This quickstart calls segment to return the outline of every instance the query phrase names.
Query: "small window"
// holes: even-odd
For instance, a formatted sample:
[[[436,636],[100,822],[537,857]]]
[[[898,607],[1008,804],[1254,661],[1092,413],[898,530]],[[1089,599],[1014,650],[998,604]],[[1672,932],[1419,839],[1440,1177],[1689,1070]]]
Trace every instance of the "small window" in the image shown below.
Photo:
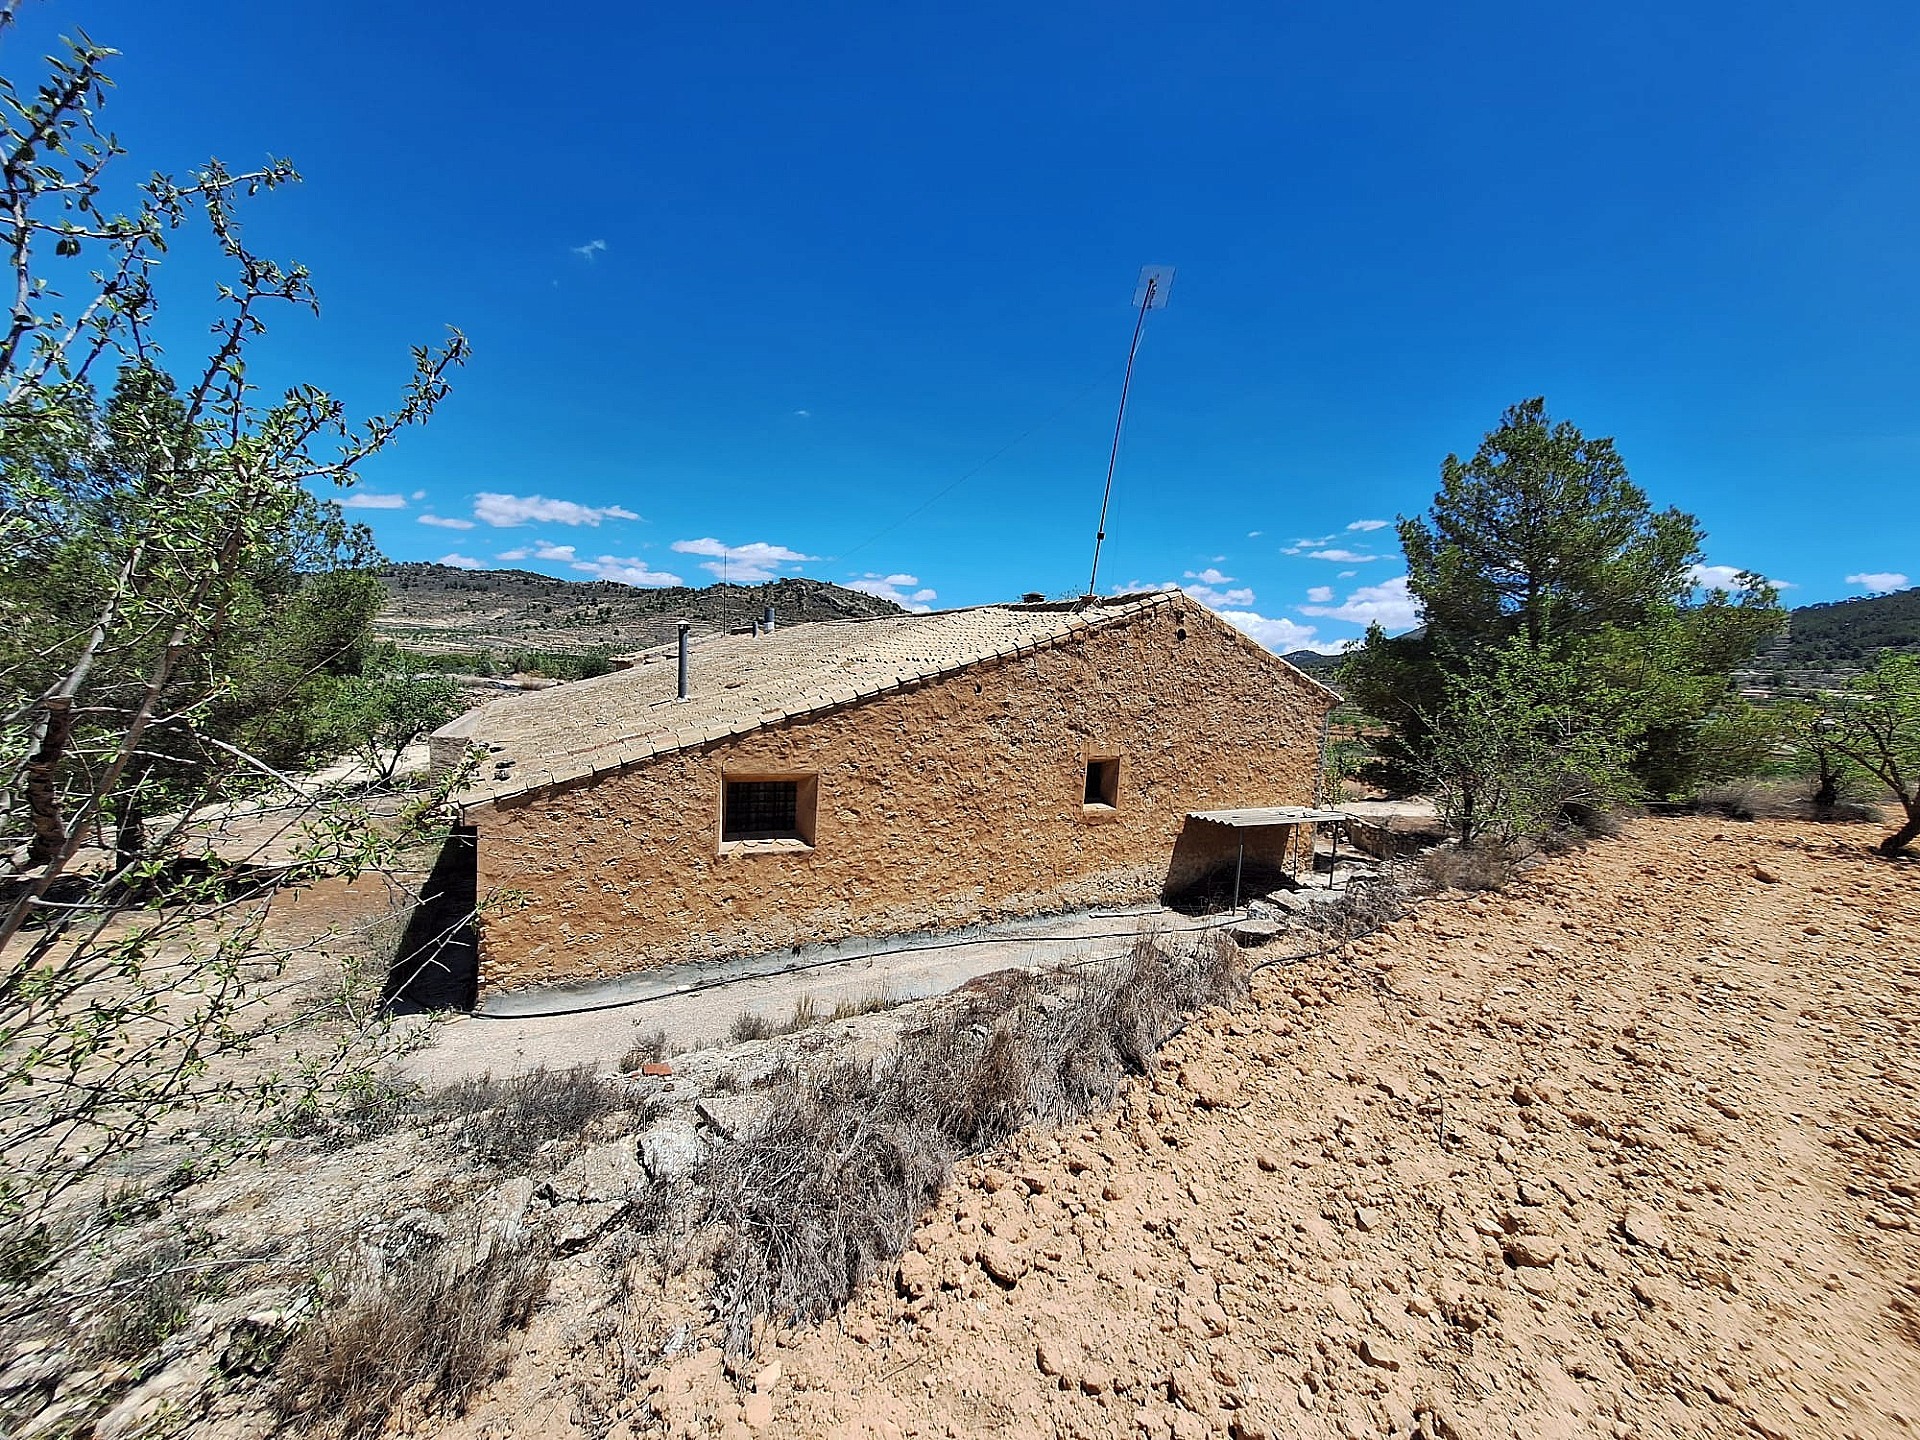
[[[817,803],[817,776],[725,778],[720,841],[723,847],[789,848],[814,844]]]
[[[1110,809],[1117,807],[1120,762],[1118,758],[1089,758],[1086,769],[1084,803],[1088,807],[1099,807]]]

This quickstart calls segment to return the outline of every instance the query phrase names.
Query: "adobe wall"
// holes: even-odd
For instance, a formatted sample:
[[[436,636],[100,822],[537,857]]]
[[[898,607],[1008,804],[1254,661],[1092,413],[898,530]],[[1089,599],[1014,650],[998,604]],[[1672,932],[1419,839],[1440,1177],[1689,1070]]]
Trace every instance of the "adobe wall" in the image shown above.
[[[520,898],[484,921],[480,985],[485,992],[600,978],[675,961],[721,957],[837,938],[946,926],[1080,905],[1152,901],[1166,884],[1189,811],[1312,802],[1327,694],[1195,603],[1173,603],[1039,650],[812,718],[661,757],[571,788],[518,797],[474,810],[480,895],[511,889]],[[718,853],[723,773],[818,771],[817,841],[810,852]],[[1118,808],[1108,817],[1084,813],[1084,761],[1089,753],[1121,756]]]

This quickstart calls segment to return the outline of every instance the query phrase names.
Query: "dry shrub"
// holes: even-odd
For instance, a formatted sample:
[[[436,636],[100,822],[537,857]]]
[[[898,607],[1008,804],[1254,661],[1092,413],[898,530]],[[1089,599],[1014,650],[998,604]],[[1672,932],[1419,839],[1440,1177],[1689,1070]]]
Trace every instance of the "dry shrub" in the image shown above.
[[[771,1018],[743,1010],[734,1020],[730,1028],[730,1037],[734,1042],[742,1043],[767,1039],[775,1033],[775,1025]]]
[[[146,1242],[144,1247],[115,1267],[106,1288],[105,1303],[88,1336],[90,1351],[101,1358],[132,1362],[148,1355],[185,1324],[196,1293],[196,1276],[184,1243],[175,1236]]]
[[[1332,946],[1341,946],[1371,934],[1411,913],[1412,901],[1402,867],[1387,867],[1370,876],[1358,875],[1352,877],[1340,899],[1332,903],[1314,906],[1303,918],[1307,928],[1319,934]]]
[[[892,1056],[873,1066],[844,1059],[821,1070],[790,1073],[762,1131],[717,1145],[700,1175],[726,1244],[716,1264],[718,1299],[732,1353],[749,1351],[756,1316],[813,1322],[838,1309],[864,1280],[898,1256],[918,1220],[962,1156],[1001,1144],[1028,1122],[1068,1120],[1110,1100],[1123,1073],[1140,1071],[1191,1011],[1244,999],[1248,972],[1237,945],[1218,934],[1183,952],[1151,937],[1118,961],[1038,976],[1017,973],[970,986],[927,1021],[904,1034]]]
[[[1749,780],[1711,787],[1702,791],[1692,805],[1699,812],[1744,821],[1779,819],[1839,823],[1877,822],[1881,818],[1880,808],[1855,796],[1841,794],[1831,804],[1821,805],[1805,785]]]
[[[365,1251],[349,1251],[343,1258],[337,1300],[324,1314],[292,1336],[280,1357],[271,1402],[281,1422],[298,1421],[324,1433],[347,1437],[384,1432],[404,1404],[416,1406],[430,1414],[461,1413],[476,1394],[505,1370],[508,1332],[525,1327],[547,1290],[549,1257],[544,1244],[524,1233],[511,1237],[497,1234],[476,1248],[434,1247],[381,1268]]]
[[[671,1041],[662,1027],[649,1032],[638,1032],[636,1026],[636,1034],[632,1044],[617,1064],[621,1073],[630,1074],[639,1071],[645,1064],[663,1062],[681,1051],[682,1047]]]
[[[1623,834],[1630,811],[1572,802],[1562,808],[1563,831],[1584,839],[1617,839]]]
[[[344,1075],[331,1085],[304,1098],[302,1103],[277,1116],[269,1132],[304,1140],[317,1148],[335,1150],[361,1144],[393,1131],[417,1112],[420,1096],[419,1086],[379,1072],[360,1070]]]
[[[487,1163],[504,1166],[524,1165],[548,1142],[576,1138],[590,1122],[620,1107],[620,1096],[600,1080],[591,1066],[553,1072],[542,1066],[497,1082],[490,1074],[461,1082],[429,1097],[429,1107],[438,1115],[456,1121],[457,1141]]]
[[[1511,878],[1513,859],[1505,847],[1492,843],[1480,843],[1468,846],[1453,844],[1437,847],[1424,853],[1419,861],[1422,877],[1434,888],[1480,891],[1502,890]]]

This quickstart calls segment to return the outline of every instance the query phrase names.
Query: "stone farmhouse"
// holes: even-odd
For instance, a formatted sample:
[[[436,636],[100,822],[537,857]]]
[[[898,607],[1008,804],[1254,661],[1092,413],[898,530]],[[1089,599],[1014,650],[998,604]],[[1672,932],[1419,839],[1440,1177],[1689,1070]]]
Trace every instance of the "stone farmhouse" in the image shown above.
[[[1094,904],[1150,902],[1244,859],[1277,866],[1290,831],[1231,832],[1193,812],[1313,803],[1327,716],[1338,698],[1177,591],[1059,604],[1006,605],[710,637],[681,652],[669,645],[605,676],[493,701],[462,716],[432,737],[438,767],[477,753],[479,770],[456,800],[474,842],[474,880],[483,902],[478,985],[485,992],[604,978],[677,961],[738,955],[853,936],[901,933]]]

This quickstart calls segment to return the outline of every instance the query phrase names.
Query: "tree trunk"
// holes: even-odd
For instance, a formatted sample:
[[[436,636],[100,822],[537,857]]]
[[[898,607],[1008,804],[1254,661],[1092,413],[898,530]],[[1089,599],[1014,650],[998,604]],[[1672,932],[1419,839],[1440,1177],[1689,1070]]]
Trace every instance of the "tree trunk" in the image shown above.
[[[1878,847],[1880,853],[1889,858],[1898,857],[1915,839],[1920,838],[1920,800],[1906,806],[1907,820]]]
[[[145,853],[147,840],[143,805],[136,791],[129,793],[121,800],[115,826],[116,868],[123,870],[137,863]]]
[[[42,701],[44,724],[40,744],[25,765],[25,793],[33,830],[27,860],[29,868],[51,865],[60,855],[69,836],[57,788],[57,772],[72,730],[72,704],[70,696],[51,696]]]
[[[1829,818],[1837,804],[1837,778],[1833,771],[1823,766],[1819,778],[1819,785],[1812,802],[1816,815],[1822,818]]]

